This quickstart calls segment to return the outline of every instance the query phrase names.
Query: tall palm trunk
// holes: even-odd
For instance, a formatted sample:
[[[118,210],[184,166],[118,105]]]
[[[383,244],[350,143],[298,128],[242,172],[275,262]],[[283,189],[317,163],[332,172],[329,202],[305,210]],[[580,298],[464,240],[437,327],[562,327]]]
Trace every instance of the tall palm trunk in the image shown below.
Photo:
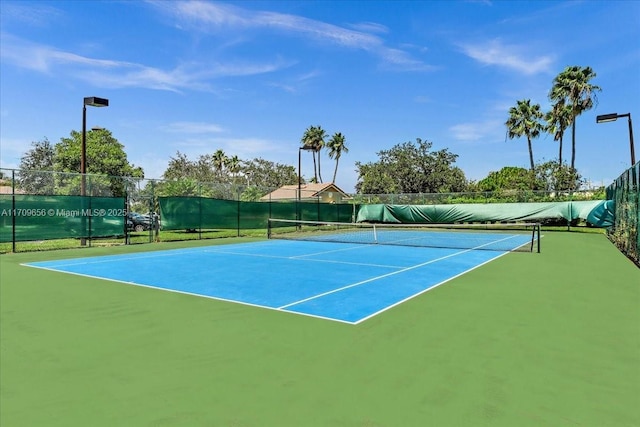
[[[563,162],[562,161],[563,140],[563,136],[561,135],[559,139],[559,166],[561,167]]]
[[[572,150],[571,165],[571,169],[575,169],[575,162],[576,146],[575,141],[576,143],[576,137],[575,139],[576,133],[576,131],[575,116],[573,121],[572,128]]]
[[[527,138],[528,144],[529,153],[531,170],[533,172],[535,168],[533,154],[531,139],[530,137]]]
[[[338,168],[339,156],[336,157],[336,162],[334,171],[333,178],[332,182],[335,183],[336,181],[337,172]]]
[[[318,182],[318,177],[316,161],[316,152],[314,151],[312,151],[314,167],[314,175],[316,183]]]
[[[320,181],[318,182],[322,183],[323,182],[321,174],[321,161],[320,163],[321,154],[319,150],[318,153],[318,177]]]

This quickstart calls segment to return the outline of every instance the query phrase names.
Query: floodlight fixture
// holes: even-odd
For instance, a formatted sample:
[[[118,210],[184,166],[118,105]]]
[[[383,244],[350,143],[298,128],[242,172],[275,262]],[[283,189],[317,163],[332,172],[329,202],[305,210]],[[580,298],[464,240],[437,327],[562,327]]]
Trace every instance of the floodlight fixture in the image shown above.
[[[634,144],[632,123],[631,114],[629,113],[624,114],[610,113],[611,114],[598,115],[596,118],[596,123],[603,123],[615,121],[619,118],[628,117],[629,141],[630,145],[631,165],[632,167],[636,163],[635,159]]]

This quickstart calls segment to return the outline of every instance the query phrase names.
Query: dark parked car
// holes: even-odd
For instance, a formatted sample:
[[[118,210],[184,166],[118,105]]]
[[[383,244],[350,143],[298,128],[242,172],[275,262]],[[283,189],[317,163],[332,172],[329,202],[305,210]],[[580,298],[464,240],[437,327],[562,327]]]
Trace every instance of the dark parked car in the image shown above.
[[[126,222],[128,230],[132,230],[138,232],[146,231],[153,228],[153,221],[149,215],[143,215],[138,213],[132,212],[127,213]]]

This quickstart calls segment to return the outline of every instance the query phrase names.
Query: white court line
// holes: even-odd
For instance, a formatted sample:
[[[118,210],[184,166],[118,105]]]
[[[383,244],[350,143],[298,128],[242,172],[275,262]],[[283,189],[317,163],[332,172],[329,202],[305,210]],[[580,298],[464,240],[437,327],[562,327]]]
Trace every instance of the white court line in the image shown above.
[[[316,299],[338,292],[368,283],[388,277],[418,268],[446,259],[456,256],[481,248],[481,247],[496,243],[496,241],[478,246],[474,248],[464,250],[412,266],[408,267],[392,272],[352,284],[338,288],[300,300],[279,307],[279,309],[283,309],[309,301]],[[506,240],[513,237],[512,236],[501,240]]]
[[[476,248],[480,248],[486,246],[487,246],[514,238],[519,237],[525,235],[523,234],[518,235],[510,234],[509,236],[501,239],[492,241],[476,247]],[[415,237],[413,238],[399,239],[390,241],[389,243],[400,243],[410,241],[415,241],[424,240],[426,237]],[[449,240],[457,241],[464,240],[479,240],[473,237],[456,236],[456,238],[449,238]],[[526,242],[521,245],[517,246],[516,248],[523,246],[531,242]]]
[[[302,259],[306,257],[360,248],[360,246],[359,246],[295,256],[280,256],[264,254],[256,254],[230,251],[206,249],[201,251],[189,251],[189,253],[211,253],[240,256],[245,256],[262,258],[285,259],[312,262],[321,262],[325,263],[371,267],[394,269],[400,269],[405,267],[403,266],[371,263],[362,263],[332,260],[310,259]],[[135,256],[130,256],[110,255],[105,257],[87,258],[81,258],[75,259],[79,262],[71,262],[72,260],[66,260],[70,262],[59,264],[55,264],[51,266],[40,266],[27,263],[22,265],[55,271],[68,272],[60,269],[67,267],[98,264],[103,263],[149,259],[177,255],[174,253],[165,253],[165,251],[161,251],[147,255]],[[174,249],[173,251],[180,251],[183,249]]]
[[[232,303],[258,308],[271,310],[289,314],[299,315],[344,323],[352,325],[356,323],[336,318],[328,317],[306,313],[289,312],[278,309],[280,308],[256,304],[242,301],[207,295],[174,289],[161,287],[128,281],[97,276],[60,270],[56,270],[51,268],[27,264],[22,264],[25,266],[55,272],[68,274],[95,279],[136,286],[162,291],[215,300]]]
[[[392,272],[352,284],[329,291],[307,298],[279,307],[279,309],[283,309],[305,302],[325,296],[334,293],[374,281],[391,276],[415,269],[444,259],[459,255],[463,253],[471,251],[471,249],[459,252],[425,262],[423,263],[408,267]]]
[[[310,256],[341,251],[337,250],[335,251],[327,251],[304,255],[290,256],[283,256],[263,254],[258,254],[224,251],[210,251],[208,252],[232,255],[253,257],[291,260],[311,262],[318,262],[349,265],[362,266],[375,267],[399,269],[406,267],[402,266],[380,264],[364,263],[342,261],[315,259],[303,259],[302,257]]]
[[[354,322],[354,324],[358,324],[363,322],[401,304],[440,286],[475,269],[480,267],[501,257],[505,255],[510,252],[506,252],[498,254],[494,257],[457,274],[457,275],[448,278],[419,292],[386,307]]]
[[[55,264],[56,268],[61,267],[105,263],[116,261],[130,261],[144,259],[156,258],[170,256],[175,256],[177,251],[186,254],[217,252],[209,249],[216,246],[212,245],[198,248],[185,248],[165,249],[152,252],[140,252],[129,254],[118,254],[89,257],[83,257],[59,260],[68,262],[61,264]],[[246,243],[238,243],[233,245],[244,246],[264,245],[269,242],[250,242]],[[22,263],[23,266],[40,267],[29,263]],[[53,260],[51,261],[42,261],[46,263],[54,263],[57,261]]]
[[[151,255],[137,256],[111,255],[95,257],[87,257],[63,260],[60,261],[68,261],[67,263],[59,264],[52,264],[57,268],[63,267],[84,265],[105,263],[112,262],[129,261],[170,256],[175,256],[175,254],[168,254],[166,253],[162,254],[158,253]],[[21,265],[33,267],[47,268],[28,263],[21,264]],[[43,261],[49,263],[55,263],[55,261]],[[73,261],[79,261],[77,262],[71,262]]]
[[[325,254],[330,253],[340,252],[352,250],[362,249],[363,245],[361,243],[360,245],[352,246],[344,248],[331,250],[324,251],[307,254],[294,256],[291,258],[298,258]],[[370,244],[366,244],[363,246],[367,246]],[[335,243],[333,242],[326,242],[329,243]],[[334,242],[339,244],[341,244],[338,242]]]
[[[360,249],[364,246],[361,244],[355,246],[343,247],[339,249],[335,249],[317,252],[307,254],[297,255],[288,257],[272,256],[275,258],[280,258],[295,259],[312,256],[345,251],[356,250]],[[213,252],[217,253],[221,252],[224,253],[232,253],[225,251],[209,250],[206,252]],[[343,245],[339,242],[327,242],[319,241],[322,243],[337,243]],[[242,255],[245,253],[238,253]],[[262,256],[262,255],[256,255],[254,256]],[[263,255],[264,257],[269,255]],[[366,246],[370,244],[366,244]]]
[[[91,275],[61,270],[52,267],[42,266],[26,263],[21,265],[40,269],[98,279],[182,294],[206,298],[277,311],[289,313],[354,325],[361,323],[383,312],[403,303],[466,273],[509,253],[507,251],[441,282],[356,321],[350,321],[308,313],[285,310],[286,308],[333,293],[397,274],[424,266],[432,263],[452,257],[495,243],[491,242],[474,248],[461,251],[416,265],[409,267],[390,266],[371,264],[347,263],[347,262],[304,259],[300,257],[357,249],[363,246],[361,245],[340,249],[290,257],[271,257],[275,258],[296,259],[303,261],[336,263],[394,268],[402,268],[400,270],[366,280],[279,307],[272,307],[235,300],[166,288]],[[161,257],[175,255],[174,251],[182,251],[191,253],[222,252],[211,249],[223,246],[207,246],[202,248],[184,248],[163,250],[143,256],[133,256],[113,255],[98,257],[93,263]],[[268,244],[268,242],[253,242],[239,244],[244,245]],[[88,261],[81,263],[70,263],[61,265],[73,265],[92,264]],[[233,253],[239,255],[260,256],[246,253]],[[506,240],[517,236],[511,236],[501,240]],[[265,257],[269,255],[260,255]]]

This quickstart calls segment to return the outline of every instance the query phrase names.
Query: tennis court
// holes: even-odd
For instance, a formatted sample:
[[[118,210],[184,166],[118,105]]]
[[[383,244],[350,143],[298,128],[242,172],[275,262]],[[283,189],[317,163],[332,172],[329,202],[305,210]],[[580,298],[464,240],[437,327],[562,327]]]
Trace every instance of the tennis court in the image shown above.
[[[271,240],[259,242],[134,254],[29,263],[28,266],[233,302],[353,324],[359,323],[514,250],[531,246],[532,234],[463,231],[446,231],[411,227],[376,230],[376,238],[384,244],[339,243],[360,240],[374,228],[363,230],[359,224],[354,238],[354,230],[345,233],[344,223],[338,231],[324,222],[320,227],[315,223],[312,231],[301,232],[298,226],[291,232],[277,235],[287,240]]]
[[[294,255],[295,242],[236,239],[123,246],[0,255],[0,321],[2,383],[0,425],[95,426],[134,425],[309,426],[485,426],[508,427],[638,425],[639,361],[639,270],[601,234],[544,232],[542,253],[512,253],[502,256],[496,251],[469,251],[497,259],[357,325],[171,292],[161,291],[24,265],[57,266],[79,262],[121,260],[109,266],[162,276],[148,269],[162,268],[176,283],[189,284],[192,269],[208,270],[209,282],[217,282],[216,271],[232,272],[231,266],[218,266],[233,257],[216,258],[224,253],[251,250],[252,255],[236,255],[232,258],[253,258],[260,247],[264,257],[287,254],[265,250],[282,245]],[[304,282],[286,283],[293,275],[282,272],[281,289],[300,287],[316,279],[306,266]],[[258,276],[251,291],[254,296],[268,284]],[[416,268],[426,278],[433,264]],[[335,264],[312,261],[329,271]],[[445,261],[462,260],[470,255],[461,254]],[[156,261],[145,268],[144,258]],[[259,272],[276,276],[275,269]]]

